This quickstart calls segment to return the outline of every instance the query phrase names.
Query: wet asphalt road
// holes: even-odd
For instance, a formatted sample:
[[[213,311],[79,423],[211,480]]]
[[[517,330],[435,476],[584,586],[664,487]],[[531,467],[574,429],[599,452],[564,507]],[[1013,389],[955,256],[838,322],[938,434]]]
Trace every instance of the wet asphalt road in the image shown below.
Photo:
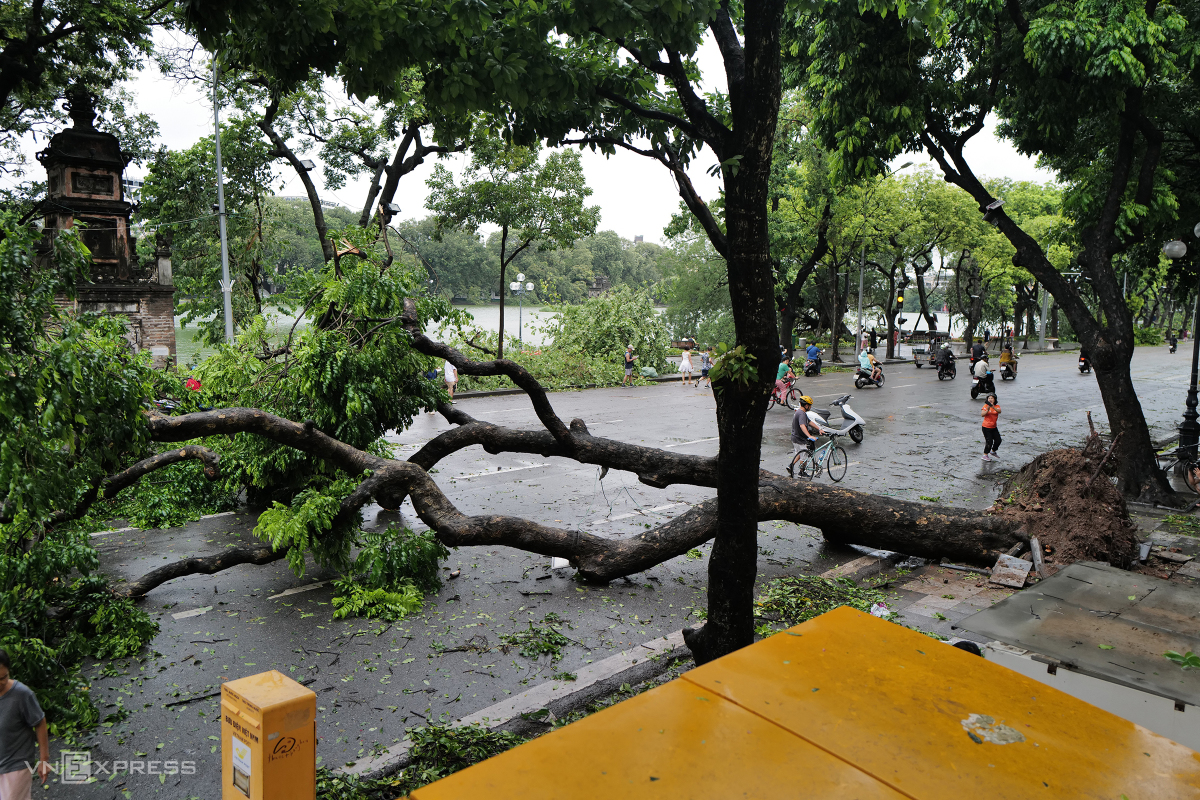
[[[445,566],[463,571],[417,614],[394,625],[366,620],[332,621],[329,585],[280,596],[332,577],[310,563],[304,577],[290,573],[283,562],[175,580],[151,592],[143,604],[163,626],[149,656],[88,669],[108,721],[83,743],[95,760],[194,761],[195,775],[102,775],[91,785],[54,787],[53,797],[219,797],[218,699],[205,697],[225,680],[274,668],[306,682],[318,693],[318,753],[324,766],[340,765],[402,738],[406,727],[466,715],[530,685],[685,626],[703,606],[708,546],[693,558],[677,558],[606,588],[572,582],[569,568],[551,572],[547,559],[506,548],[459,548]],[[999,385],[1003,462],[981,463],[980,402],[971,400],[964,363],[956,380],[939,382],[934,372],[908,364],[888,366],[886,388],[854,390],[850,373],[828,373],[799,383],[821,406],[844,393],[869,425],[861,446],[842,440],[851,458],[846,487],[902,498],[981,508],[989,504],[1007,472],[1049,448],[1078,442],[1087,429],[1085,410],[1107,427],[1093,375],[1078,374],[1073,353],[1024,356],[1016,382]],[[519,513],[537,521],[621,537],[665,520],[713,493],[688,485],[656,489],[640,485],[631,474],[612,472],[601,482],[598,469],[562,459],[515,454],[490,455],[477,446],[448,457],[434,476],[463,513]],[[560,417],[585,419],[593,435],[707,455],[716,454],[715,406],[709,390],[663,384],[551,395]],[[253,514],[237,513],[162,531],[128,531],[95,537],[105,572],[125,578],[137,577],[171,559],[211,553],[252,538]],[[861,554],[823,544],[816,531],[786,523],[761,524],[759,582],[795,572],[821,572]],[[1165,347],[1140,349],[1133,374],[1155,435],[1166,436],[1179,419],[1186,389],[1187,354],[1168,355]],[[527,659],[500,640],[553,612],[570,623],[561,661]],[[539,425],[522,395],[462,399],[459,406],[478,418],[523,429]],[[790,411],[780,406],[767,412],[762,466],[781,473],[789,453]],[[408,430],[390,437],[402,458],[450,426],[439,416],[422,415]],[[367,525],[399,523],[420,527],[408,506],[398,514],[368,508]]]

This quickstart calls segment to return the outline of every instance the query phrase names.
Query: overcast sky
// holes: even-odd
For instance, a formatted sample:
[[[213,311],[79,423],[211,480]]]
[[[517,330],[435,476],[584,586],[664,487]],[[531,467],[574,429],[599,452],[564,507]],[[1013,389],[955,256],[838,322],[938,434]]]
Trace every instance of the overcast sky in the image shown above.
[[[623,151],[610,158],[585,150],[581,156],[588,184],[594,191],[589,203],[601,207],[601,230],[612,230],[627,238],[642,235],[648,241],[662,242],[662,231],[679,207],[679,197],[668,171],[652,160]],[[149,66],[128,86],[137,99],[139,110],[151,114],[158,122],[162,143],[171,149],[186,148],[213,131],[212,106],[206,85],[180,85],[162,76],[155,66]],[[968,145],[967,154],[978,173],[987,177],[1006,177],[1017,180],[1048,181],[1053,175],[1036,167],[1033,160],[1017,153],[1008,143],[996,139],[991,125]],[[403,218],[425,216],[426,182],[434,163],[432,159],[402,179],[396,198]],[[718,196],[719,179],[706,174],[716,160],[707,148],[689,170],[690,178],[707,201]],[[334,192],[323,189],[321,198],[339,202],[357,211],[365,199],[367,188],[365,179]],[[302,184],[289,168],[276,170],[283,184],[281,195],[303,195]],[[704,47],[699,58],[708,75],[724,76],[714,48]],[[896,163],[914,162],[914,168],[929,161],[919,155],[908,154],[896,159]],[[466,161],[466,156],[451,156],[450,166],[457,174]],[[139,178],[141,171],[131,167],[130,176]],[[320,168],[312,174],[320,186]]]

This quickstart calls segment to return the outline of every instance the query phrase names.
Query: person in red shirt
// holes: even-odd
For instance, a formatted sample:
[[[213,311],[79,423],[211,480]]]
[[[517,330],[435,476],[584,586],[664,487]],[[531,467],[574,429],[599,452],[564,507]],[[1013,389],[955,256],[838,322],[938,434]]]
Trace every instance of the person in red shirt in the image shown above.
[[[985,461],[998,461],[999,457],[995,454],[1002,440],[997,427],[997,421],[1001,411],[997,398],[995,394],[989,394],[986,398],[984,406],[981,410],[983,436],[985,441],[985,449],[981,459]]]

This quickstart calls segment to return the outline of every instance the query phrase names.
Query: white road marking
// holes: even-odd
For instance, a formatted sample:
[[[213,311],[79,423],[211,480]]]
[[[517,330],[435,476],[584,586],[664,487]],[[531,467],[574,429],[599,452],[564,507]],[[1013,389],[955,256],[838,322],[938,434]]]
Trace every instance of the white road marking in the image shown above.
[[[929,404],[914,406],[907,407],[908,409],[921,408],[928,408],[934,406],[942,404],[940,403],[929,403]]]
[[[645,516],[646,513],[659,512],[682,505],[686,505],[686,503],[679,502],[672,503],[657,507],[610,517],[592,521],[589,525],[598,525],[629,518],[637,516]]]
[[[894,385],[890,388],[908,388],[916,385],[914,384],[906,384],[908,385],[904,385],[896,386]]]
[[[549,462],[544,463],[530,464],[526,466],[511,468],[498,469],[493,471],[483,472],[453,477],[451,480],[466,480],[478,477],[496,475],[549,466]]]
[[[124,527],[122,528],[97,532],[90,534],[92,538],[125,532],[142,530],[136,527]],[[237,513],[236,511],[229,511],[212,514],[203,515],[199,518],[203,520],[224,517],[233,515]]]
[[[696,440],[678,443],[663,445],[664,448],[669,448],[683,446],[691,444],[718,440],[720,437],[712,437],[704,439]]]
[[[213,609],[212,605],[183,612],[175,613],[171,615],[173,619],[178,620],[198,616],[204,614]]]
[[[327,581],[320,581],[315,583],[303,586],[288,589],[278,594],[266,598],[272,600],[292,595],[313,590],[321,587],[330,582]]]

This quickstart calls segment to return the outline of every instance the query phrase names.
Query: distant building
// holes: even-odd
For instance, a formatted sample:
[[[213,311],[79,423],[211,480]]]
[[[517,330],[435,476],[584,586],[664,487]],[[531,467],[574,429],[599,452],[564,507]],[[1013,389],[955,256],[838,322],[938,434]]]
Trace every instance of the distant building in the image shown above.
[[[175,364],[176,350],[173,299],[174,291],[168,239],[160,236],[153,260],[145,265],[138,262],[130,218],[133,205],[125,199],[123,172],[128,161],[115,135],[95,130],[93,97],[78,87],[69,94],[68,108],[74,126],[55,135],[37,157],[47,171],[48,193],[41,206],[45,213],[44,236],[48,239],[58,231],[74,228],[77,222],[87,224],[80,237],[93,256],[90,281],[78,285],[76,298],[70,305],[75,311],[119,315],[126,319],[129,343],[135,352],[148,349],[157,368]],[[51,249],[47,240],[40,253],[46,258]]]
[[[608,291],[611,285],[610,280],[607,275],[601,274],[596,276],[588,287],[588,298],[596,297]]]
[[[636,235],[634,238],[634,243],[642,243],[644,240],[644,236],[642,235]]]

